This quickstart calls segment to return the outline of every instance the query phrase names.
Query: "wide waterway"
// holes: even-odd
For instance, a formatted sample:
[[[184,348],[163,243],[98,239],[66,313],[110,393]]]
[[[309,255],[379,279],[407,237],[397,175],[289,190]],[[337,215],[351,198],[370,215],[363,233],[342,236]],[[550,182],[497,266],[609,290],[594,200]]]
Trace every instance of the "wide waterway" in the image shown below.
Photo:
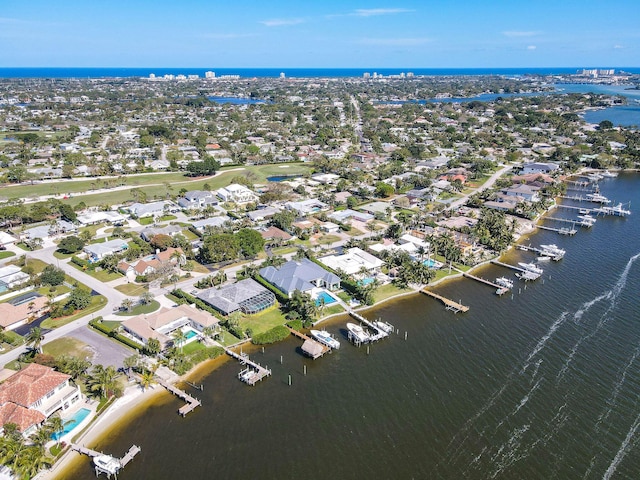
[[[546,263],[543,277],[535,283],[517,283],[512,296],[496,297],[492,288],[467,279],[453,280],[437,288],[438,292],[470,306],[469,313],[454,315],[435,300],[419,294],[383,305],[366,313],[371,318],[379,316],[400,328],[400,334],[376,344],[358,349],[345,342],[345,318],[326,324],[342,341],[342,349],[313,362],[299,355],[300,340],[292,338],[251,356],[273,369],[273,376],[250,388],[235,378],[241,367],[231,360],[203,379],[204,392],[195,392],[204,404],[183,419],[176,412],[181,403],[170,396],[103,438],[96,448],[121,456],[134,442],[143,450],[119,475],[120,479],[296,478],[449,479],[552,479],[640,479],[640,309],[637,298],[640,276],[640,211],[627,218],[599,218],[595,226],[568,238],[547,231],[533,234],[525,243],[555,243],[568,251],[563,261]],[[600,182],[603,195],[640,206],[640,175],[627,174]],[[88,459],[82,458],[64,478],[95,479]],[[475,274],[491,279],[503,275],[513,278],[513,271],[489,265]],[[502,259],[507,262],[534,261],[534,254],[515,250]],[[562,209],[552,215],[576,216]]]

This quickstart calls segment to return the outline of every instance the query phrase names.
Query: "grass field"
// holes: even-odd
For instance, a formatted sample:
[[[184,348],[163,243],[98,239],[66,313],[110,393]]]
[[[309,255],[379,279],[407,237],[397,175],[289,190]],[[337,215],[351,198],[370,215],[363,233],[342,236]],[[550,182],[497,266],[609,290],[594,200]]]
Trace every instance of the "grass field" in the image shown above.
[[[69,337],[63,337],[49,342],[43,346],[44,353],[57,357],[64,355],[71,356],[82,359],[93,356],[93,352],[89,346],[83,342],[77,339]]]
[[[286,320],[283,314],[277,306],[274,306],[262,312],[252,315],[244,316],[239,322],[243,331],[248,328],[250,328],[254,335],[267,331],[276,326],[284,324]]]
[[[398,294],[413,291],[410,289],[401,289],[397,287],[392,284],[381,285],[375,292],[374,295],[375,302],[379,302],[383,300]]]
[[[154,300],[147,304],[139,304],[134,307],[130,312],[125,311],[117,313],[118,316],[132,316],[154,312],[160,308],[160,303]]]
[[[0,251],[0,259],[3,259],[15,256],[15,253],[11,251]]]
[[[327,245],[338,241],[342,238],[336,235],[328,234],[327,235],[323,235],[317,239],[317,243],[321,245]]]
[[[8,187],[2,194],[8,198],[12,197],[29,198],[35,195],[60,195],[70,193],[75,194],[71,197],[62,201],[73,206],[83,201],[87,206],[122,204],[127,201],[134,201],[131,191],[134,187],[145,193],[148,201],[155,199],[165,199],[167,194],[166,182],[172,186],[170,192],[173,196],[182,188],[189,190],[202,190],[204,185],[208,184],[211,189],[217,189],[228,185],[233,177],[249,173],[253,174],[251,180],[255,183],[266,183],[269,176],[276,175],[298,175],[310,172],[311,166],[304,164],[296,163],[292,164],[261,165],[242,167],[231,167],[227,170],[223,169],[213,177],[199,178],[186,177],[183,173],[176,172],[127,176],[122,177],[122,181],[131,188],[101,192],[91,192],[91,184],[100,179],[78,181],[36,184],[32,186],[22,185]]]
[[[118,285],[114,287],[117,290],[126,295],[131,296],[139,296],[143,293],[148,291],[148,285],[143,285],[133,284],[129,283],[129,284]]]
[[[92,296],[90,305],[85,309],[76,313],[76,314],[70,316],[53,319],[49,318],[42,322],[41,327],[44,328],[58,328],[84,316],[89,315],[99,310],[105,306],[107,302],[106,298],[102,295]]]

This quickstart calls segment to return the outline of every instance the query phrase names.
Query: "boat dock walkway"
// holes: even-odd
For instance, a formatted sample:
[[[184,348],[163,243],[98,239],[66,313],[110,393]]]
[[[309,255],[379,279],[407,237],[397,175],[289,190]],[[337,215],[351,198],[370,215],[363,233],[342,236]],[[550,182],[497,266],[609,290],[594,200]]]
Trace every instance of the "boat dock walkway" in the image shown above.
[[[243,353],[239,354],[230,349],[225,347],[225,351],[228,355],[237,360],[243,365],[247,365],[247,368],[241,371],[238,376],[239,379],[248,385],[253,386],[264,378],[271,375],[272,371],[249,359],[248,355]]]
[[[515,270],[519,273],[515,274],[519,277],[518,278],[525,281],[536,280],[540,278],[541,274],[534,272],[528,270],[517,266],[501,262],[496,259],[490,261],[492,262],[490,263],[514,270]]]
[[[96,470],[96,475],[100,473],[105,473],[109,477],[113,474],[117,475],[118,471],[123,468],[132,461],[135,456],[142,450],[138,445],[132,445],[122,458],[110,457],[117,461],[118,465],[113,473],[101,468],[97,465],[95,466]],[[100,452],[75,444],[71,443],[70,446],[72,450],[92,458],[105,455],[104,453]]]
[[[469,273],[465,272],[463,276],[487,285],[492,287],[496,289],[496,295],[502,295],[510,290],[509,288],[502,286],[480,277],[475,276]]]
[[[461,312],[466,313],[469,309],[469,307],[462,304],[446,298],[431,291],[425,288],[420,290],[423,293],[436,299],[441,301],[445,305],[447,310],[451,310],[455,313]]]
[[[547,217],[549,216],[541,218],[544,220],[547,220],[568,223],[572,223],[570,224],[576,225],[576,224],[582,227],[589,228],[593,226],[594,222],[595,221],[580,220],[579,218],[578,220],[568,219],[553,217]]]
[[[537,225],[536,227],[541,229],[543,230],[552,231],[558,233],[562,235],[569,235],[571,236],[576,234],[577,230],[574,228],[565,228],[567,227],[559,228],[554,228],[541,225]]]
[[[559,198],[576,201],[583,202],[600,203],[600,204],[609,202],[608,201],[607,199],[606,201],[601,198],[591,198],[579,196],[570,196],[564,195],[566,196],[559,196]]]
[[[184,417],[185,416],[199,406],[201,406],[201,401],[195,398],[171,384],[164,380],[158,377],[157,382],[171,393],[184,400],[187,403],[179,409],[178,413]]]
[[[370,336],[369,342],[374,342],[382,339],[388,336],[388,333],[384,331],[378,327],[370,321],[358,313],[352,310],[348,310],[349,315],[356,319],[362,323],[363,323],[372,330],[376,332],[375,334]]]
[[[287,326],[291,333],[298,338],[304,340],[304,342],[301,348],[302,348],[303,353],[315,360],[317,358],[321,357],[325,354],[331,350],[331,348],[298,331]]]

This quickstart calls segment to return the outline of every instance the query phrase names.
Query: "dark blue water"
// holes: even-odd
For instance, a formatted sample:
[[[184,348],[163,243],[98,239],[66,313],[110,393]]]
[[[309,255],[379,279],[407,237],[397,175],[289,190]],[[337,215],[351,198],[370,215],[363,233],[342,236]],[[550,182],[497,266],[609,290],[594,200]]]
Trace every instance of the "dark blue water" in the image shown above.
[[[79,68],[75,67],[63,68],[41,67],[29,67],[27,68],[0,68],[0,78],[94,78],[117,77],[147,77],[152,73],[159,77],[169,73],[175,75],[182,74],[187,75],[196,74],[203,78],[206,71],[215,71],[217,76],[226,75],[238,75],[249,78],[256,77],[279,77],[282,72],[288,77],[304,78],[309,77],[362,77],[365,72],[370,73],[376,72],[383,75],[397,75],[403,72],[412,72],[416,75],[443,76],[476,75],[498,75],[517,76],[529,74],[545,75],[554,74],[575,74],[579,67],[519,68],[407,68],[402,69],[392,68],[250,68],[176,68],[168,67],[146,68],[125,68],[111,67]],[[631,73],[640,73],[640,68],[634,67],[615,67],[616,71],[622,70]]]
[[[267,180],[271,182],[280,182],[290,180],[301,177],[303,175],[277,175],[275,176],[271,176],[267,177]]]
[[[134,442],[143,450],[119,475],[122,480],[144,478],[249,478],[272,479],[498,479],[507,480],[640,479],[640,311],[637,294],[640,283],[640,221],[637,210],[629,218],[600,218],[594,227],[567,238],[548,231],[532,234],[525,243],[555,243],[568,251],[563,261],[546,263],[543,278],[531,284],[517,284],[513,296],[496,297],[491,288],[468,279],[453,280],[435,290],[471,307],[468,313],[455,316],[435,300],[420,294],[383,305],[365,314],[370,318],[380,317],[396,325],[402,333],[372,346],[370,353],[345,343],[345,318],[326,323],[326,328],[344,342],[341,349],[314,362],[299,354],[301,341],[293,338],[250,354],[273,370],[274,376],[251,388],[236,379],[240,366],[230,360],[202,380],[204,391],[196,392],[203,405],[183,419],[176,412],[182,403],[170,395],[122,424],[92,447],[121,456]],[[600,182],[604,196],[640,205],[640,176],[628,174]],[[95,477],[87,459],[83,457],[63,478],[90,479]],[[476,273],[481,277],[513,276],[512,270],[488,265]],[[502,259],[510,263],[535,260],[531,252],[513,251]],[[553,216],[576,215],[565,210]]]

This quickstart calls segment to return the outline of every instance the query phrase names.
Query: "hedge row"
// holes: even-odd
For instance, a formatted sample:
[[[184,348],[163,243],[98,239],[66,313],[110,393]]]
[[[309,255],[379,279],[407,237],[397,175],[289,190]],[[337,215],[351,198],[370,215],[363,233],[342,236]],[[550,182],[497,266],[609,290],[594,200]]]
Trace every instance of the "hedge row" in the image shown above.
[[[263,333],[252,336],[252,343],[256,345],[262,345],[275,343],[284,340],[291,334],[288,328],[282,325],[279,325]]]
[[[87,260],[81,259],[78,257],[74,255],[75,256],[72,256],[70,261],[75,264],[81,267],[88,267],[91,265],[90,264]]]
[[[280,304],[285,305],[289,302],[290,298],[286,295],[276,287],[271,284],[263,278],[260,274],[256,274],[253,279],[273,293]]]
[[[121,334],[114,330],[111,330],[101,323],[102,321],[102,317],[98,317],[89,322],[90,326],[103,333],[134,349],[140,350],[144,347],[125,336]]]

